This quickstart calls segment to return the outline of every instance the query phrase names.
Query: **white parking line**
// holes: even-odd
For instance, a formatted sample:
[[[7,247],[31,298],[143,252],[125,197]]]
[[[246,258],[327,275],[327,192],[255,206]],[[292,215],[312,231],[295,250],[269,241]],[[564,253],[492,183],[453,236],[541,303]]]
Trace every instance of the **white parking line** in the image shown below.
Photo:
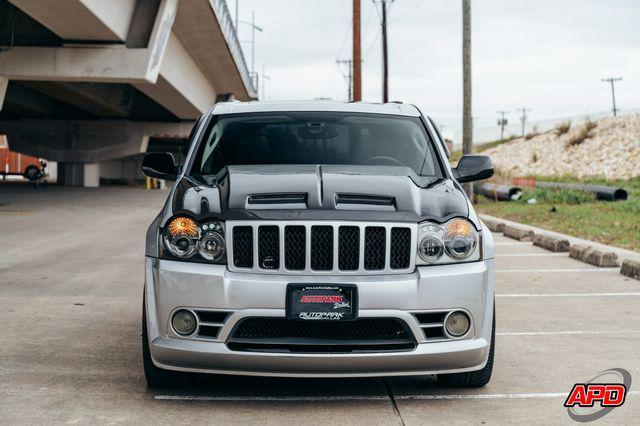
[[[389,396],[380,396],[376,395],[366,396],[352,395],[354,396],[280,396],[211,396],[189,395],[155,395],[155,400],[204,401],[231,402],[243,402],[247,401],[262,402],[308,402],[357,401],[365,400],[376,401],[383,401],[390,400]],[[414,395],[394,395],[394,399],[399,400],[466,400],[489,399],[531,399],[554,398],[566,398],[569,392],[555,392],[551,393],[527,393],[505,394],[436,394]],[[631,395],[635,396],[640,394],[640,391],[628,391],[627,396]]]
[[[530,399],[553,398],[566,398],[569,392],[555,392],[553,393],[530,393],[508,394],[451,394],[417,395],[406,395],[394,396],[395,399],[408,400],[459,400],[482,399]],[[625,395],[639,395],[640,391],[628,391]]]
[[[523,294],[496,294],[495,296],[499,298],[522,298],[527,297],[531,298],[536,297],[631,297],[640,296],[640,292],[619,292],[617,293],[555,293],[533,294],[521,293]]]
[[[501,242],[497,241],[499,242],[494,242],[494,245],[497,246],[509,246],[526,245],[530,245],[533,243],[527,242]]]
[[[576,268],[554,269],[496,269],[495,272],[498,273],[502,273],[506,272],[511,273],[549,273],[572,272],[618,272],[620,268],[607,268],[604,267],[600,268]]]
[[[545,332],[547,331],[537,332],[496,332],[496,336],[536,336],[559,335],[619,335],[636,334],[640,334],[640,330],[633,330],[611,331],[587,331],[574,330],[570,331],[553,331]]]
[[[279,402],[290,401],[299,401],[303,402],[316,401],[343,401],[366,400],[389,400],[389,395],[379,396],[375,395],[367,396],[354,395],[318,396],[221,396],[179,395],[157,395],[153,398],[157,400],[176,400],[199,401],[223,401],[227,402],[246,401]]]
[[[519,253],[499,254],[495,254],[495,257],[559,257],[561,256],[568,257],[568,253],[555,253],[551,252],[549,253],[528,253],[530,254],[523,253]]]

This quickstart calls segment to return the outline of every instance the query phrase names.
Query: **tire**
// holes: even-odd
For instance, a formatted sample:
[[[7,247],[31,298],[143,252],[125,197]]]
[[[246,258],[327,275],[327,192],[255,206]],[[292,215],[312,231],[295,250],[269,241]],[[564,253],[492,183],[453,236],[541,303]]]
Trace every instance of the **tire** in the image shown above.
[[[36,166],[32,165],[30,165],[25,169],[24,176],[27,180],[34,181],[39,179],[42,177],[42,173]]]
[[[492,331],[489,355],[485,367],[480,370],[462,373],[442,374],[437,376],[438,382],[448,387],[469,388],[477,388],[482,387],[489,383],[492,374],[494,357],[495,343],[495,311],[494,309],[492,324]]]
[[[152,361],[149,348],[149,343],[147,331],[146,310],[146,305],[143,297],[142,322],[142,348],[144,373],[148,388],[149,387],[168,387],[183,386],[188,384],[189,374],[185,373],[162,369],[156,366]]]

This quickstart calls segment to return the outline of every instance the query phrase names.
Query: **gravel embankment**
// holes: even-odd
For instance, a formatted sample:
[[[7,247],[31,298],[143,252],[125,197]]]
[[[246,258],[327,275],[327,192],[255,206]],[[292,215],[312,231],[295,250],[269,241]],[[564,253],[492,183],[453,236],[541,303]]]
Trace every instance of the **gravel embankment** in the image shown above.
[[[520,138],[482,152],[491,156],[497,169],[501,172],[513,177],[533,175],[551,176],[570,175],[578,177],[602,177],[608,179],[627,179],[640,176],[640,113],[618,117],[610,117],[597,120],[597,126],[589,132],[590,136],[580,143],[572,145],[570,142],[583,130],[584,122],[574,122],[568,132],[559,136],[553,131],[535,136],[527,140]]]

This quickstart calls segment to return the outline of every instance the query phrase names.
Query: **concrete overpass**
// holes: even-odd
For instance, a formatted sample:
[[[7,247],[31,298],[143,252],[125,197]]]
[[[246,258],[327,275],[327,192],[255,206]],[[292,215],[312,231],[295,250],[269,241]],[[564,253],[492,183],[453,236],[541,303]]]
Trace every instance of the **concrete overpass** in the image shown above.
[[[0,134],[6,134],[12,150],[59,162],[59,181],[64,184],[95,186],[99,176],[109,178],[134,178],[139,155],[156,143],[185,140],[194,121],[217,101],[230,99],[249,100],[257,97],[225,0],[0,0]]]

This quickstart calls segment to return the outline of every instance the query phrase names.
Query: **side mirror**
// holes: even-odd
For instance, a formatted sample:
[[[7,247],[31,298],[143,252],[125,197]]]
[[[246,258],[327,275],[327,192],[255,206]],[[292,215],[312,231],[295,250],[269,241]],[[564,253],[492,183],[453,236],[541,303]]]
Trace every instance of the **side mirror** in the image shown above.
[[[491,158],[485,155],[465,155],[459,160],[457,167],[453,169],[454,178],[460,183],[470,182],[480,180],[487,179],[493,176],[494,172],[494,167]]]
[[[179,168],[176,164],[174,157],[171,153],[149,153],[143,158],[142,169],[143,172],[146,176],[156,178],[167,180],[176,180],[179,173]]]

